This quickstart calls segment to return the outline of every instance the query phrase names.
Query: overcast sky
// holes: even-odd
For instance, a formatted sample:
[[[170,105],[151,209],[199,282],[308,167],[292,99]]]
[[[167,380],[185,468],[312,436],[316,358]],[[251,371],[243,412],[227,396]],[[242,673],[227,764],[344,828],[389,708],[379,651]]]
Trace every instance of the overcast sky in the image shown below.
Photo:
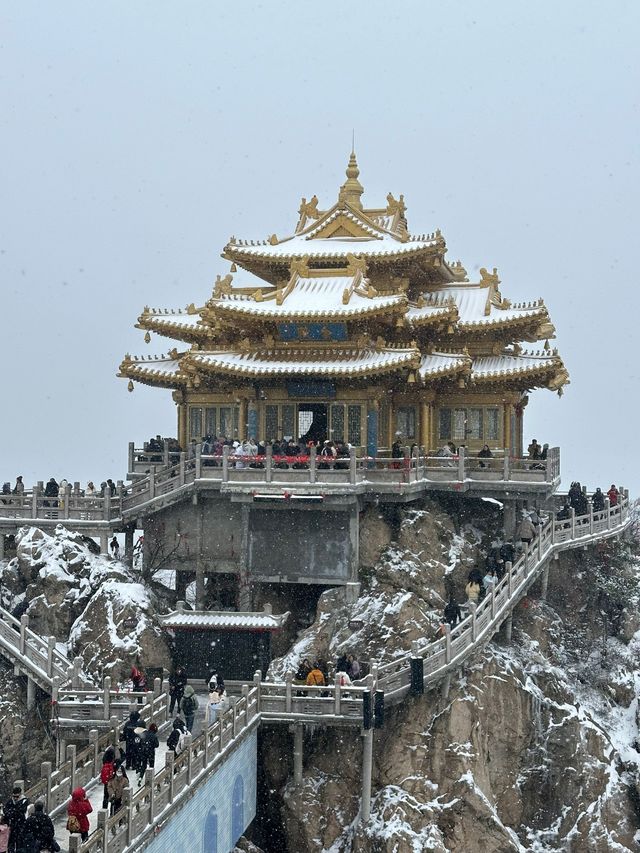
[[[515,301],[544,297],[557,328],[557,343],[573,379],[561,399],[546,390],[532,395],[525,422],[526,435],[562,448],[563,480],[607,486],[614,480],[638,491],[638,363],[639,123],[638,119],[640,6],[637,2],[440,3],[418,2],[249,2],[4,2],[0,8],[1,279],[4,412],[0,424],[3,481],[22,473],[28,483],[50,477],[98,481],[125,475],[127,442],[177,431],[171,392],[137,386],[133,395],[114,374],[124,353],[166,352],[171,343],[157,337],[149,348],[133,325],[143,306],[182,306],[207,299],[216,275],[229,269],[218,255],[230,235],[257,240],[293,229],[300,197],[318,194],[321,208],[336,201],[354,130],[366,205],[382,205],[388,191],[404,194],[412,233],[443,229],[451,261],[460,258],[474,280],[479,266],[498,267],[504,295]]]

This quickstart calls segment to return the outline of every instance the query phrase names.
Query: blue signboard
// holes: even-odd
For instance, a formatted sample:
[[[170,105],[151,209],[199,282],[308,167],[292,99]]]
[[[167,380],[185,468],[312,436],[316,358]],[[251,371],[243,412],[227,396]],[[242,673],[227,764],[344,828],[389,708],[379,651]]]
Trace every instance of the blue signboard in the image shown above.
[[[287,382],[287,390],[289,398],[315,398],[332,399],[336,397],[336,389],[334,383],[325,381],[301,381],[297,382]]]
[[[282,323],[278,325],[278,331],[280,339],[287,342],[296,341],[343,341],[347,340],[347,328],[345,323]]]

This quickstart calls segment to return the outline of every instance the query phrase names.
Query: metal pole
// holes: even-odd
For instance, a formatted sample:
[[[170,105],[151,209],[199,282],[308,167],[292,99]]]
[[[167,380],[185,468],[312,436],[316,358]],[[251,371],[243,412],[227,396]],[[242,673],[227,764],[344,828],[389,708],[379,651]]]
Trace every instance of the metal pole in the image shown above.
[[[364,730],[363,735],[362,783],[362,799],[360,820],[364,823],[369,821],[371,810],[372,772],[373,746],[373,735],[374,731],[372,727],[371,729]]]

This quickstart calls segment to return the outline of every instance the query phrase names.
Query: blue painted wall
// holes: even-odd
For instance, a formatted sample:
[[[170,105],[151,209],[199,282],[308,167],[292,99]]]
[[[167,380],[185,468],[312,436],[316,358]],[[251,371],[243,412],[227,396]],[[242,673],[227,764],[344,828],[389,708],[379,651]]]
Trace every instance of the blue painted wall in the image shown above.
[[[255,730],[246,740],[208,780],[197,788],[196,792],[164,827],[145,849],[147,853],[230,853],[239,838],[254,818],[256,805],[257,734]]]

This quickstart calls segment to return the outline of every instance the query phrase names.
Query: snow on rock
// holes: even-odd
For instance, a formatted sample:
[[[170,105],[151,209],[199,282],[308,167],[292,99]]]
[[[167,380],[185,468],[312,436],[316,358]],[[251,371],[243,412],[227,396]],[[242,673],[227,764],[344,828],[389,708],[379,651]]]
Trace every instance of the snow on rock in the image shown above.
[[[145,667],[170,667],[171,658],[164,634],[154,620],[155,606],[152,594],[143,584],[106,579],[97,590],[71,628],[69,639],[69,646],[73,653],[83,658],[85,669],[99,677],[110,676],[119,682],[127,678],[131,665],[137,660]]]
[[[556,853],[567,850],[628,851],[638,849],[636,803],[640,800],[639,703],[640,625],[632,632],[638,597],[630,593],[623,608],[614,605],[608,617],[608,637],[603,641],[603,605],[595,587],[593,566],[601,562],[609,581],[613,572],[625,573],[613,559],[607,563],[601,550],[567,552],[551,563],[547,602],[539,601],[535,587],[515,610],[513,640],[509,646],[497,636],[466,665],[460,677],[453,679],[446,699],[437,689],[386,710],[384,728],[375,732],[372,813],[366,826],[358,823],[362,746],[358,733],[329,730],[306,734],[303,786],[295,788],[266,762],[265,769],[274,791],[280,791],[280,808],[288,849],[332,853],[413,853],[424,850]],[[349,604],[339,589],[321,594],[314,623],[301,633],[287,655],[271,663],[270,678],[295,670],[302,658],[324,657],[331,662],[339,652],[353,653],[363,661],[383,662],[403,653],[414,637],[428,636],[440,615],[444,594],[451,588],[460,600],[469,565],[481,560],[486,546],[497,539],[494,505],[482,503],[476,515],[459,513],[453,504],[431,502],[415,510],[399,509],[389,544],[381,537],[377,564],[364,568],[360,598]],[[624,571],[637,576],[639,567],[633,564]]]

